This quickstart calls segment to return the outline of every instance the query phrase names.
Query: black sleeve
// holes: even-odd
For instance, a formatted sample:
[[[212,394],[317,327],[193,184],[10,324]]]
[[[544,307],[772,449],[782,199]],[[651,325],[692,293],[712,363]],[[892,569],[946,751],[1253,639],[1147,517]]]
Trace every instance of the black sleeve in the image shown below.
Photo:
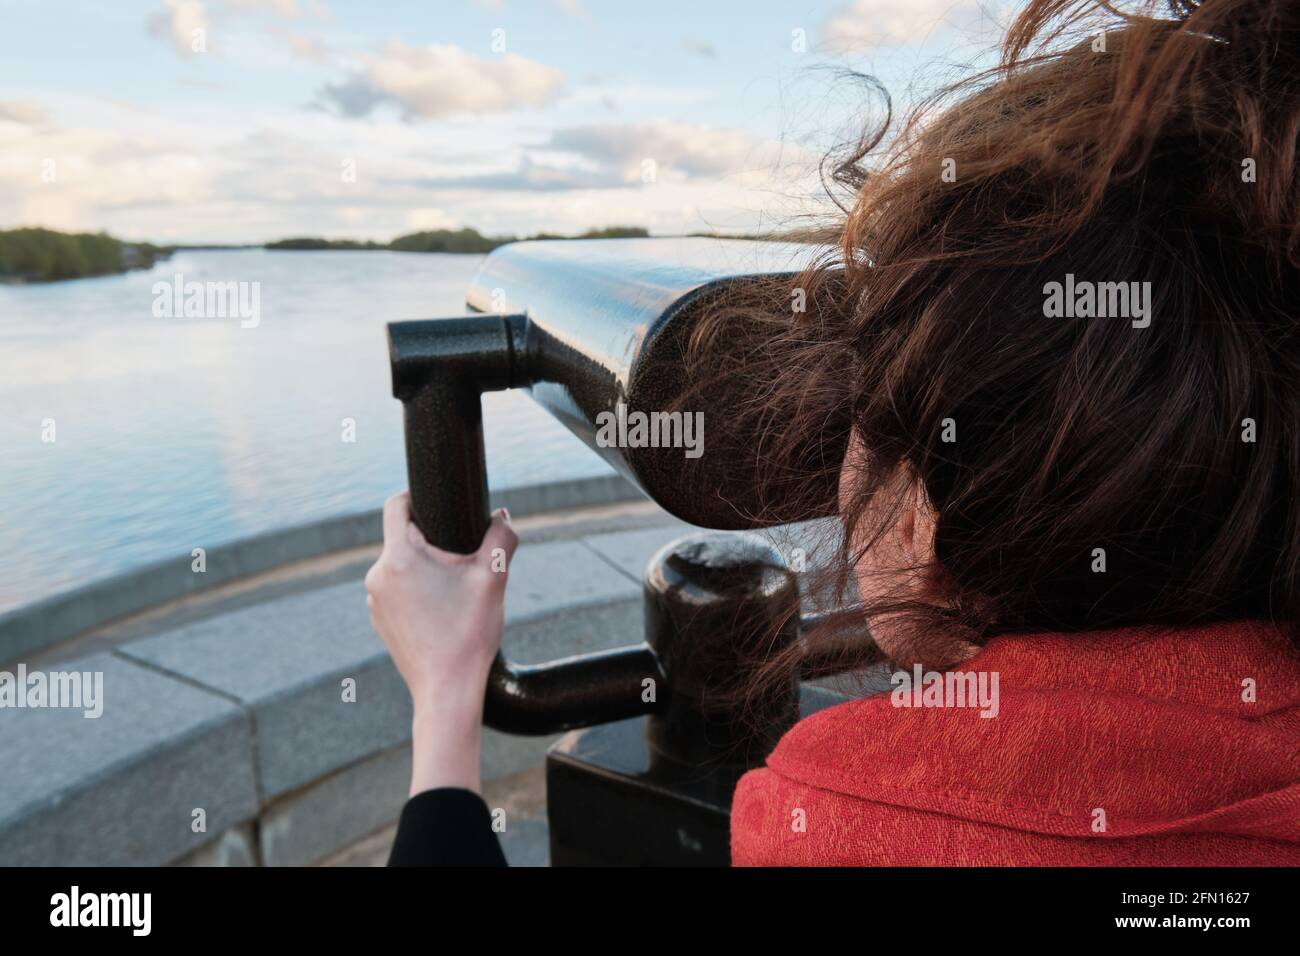
[[[489,810],[481,797],[470,790],[458,788],[436,788],[412,796],[403,807],[388,863],[389,867],[406,866],[506,866],[507,862],[491,825]]]

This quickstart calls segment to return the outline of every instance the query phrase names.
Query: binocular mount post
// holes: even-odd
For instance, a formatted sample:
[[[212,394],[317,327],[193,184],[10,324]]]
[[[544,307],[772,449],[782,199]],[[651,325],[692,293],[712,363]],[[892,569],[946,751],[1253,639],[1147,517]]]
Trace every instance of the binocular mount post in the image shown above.
[[[726,865],[730,858],[729,829],[731,797],[740,774],[759,764],[799,714],[795,680],[754,691],[748,686],[754,662],[786,647],[797,638],[799,599],[796,581],[777,551],[757,534],[701,531],[668,544],[651,559],[644,576],[646,638],[668,676],[659,693],[660,708],[648,718],[621,721],[570,733],[549,750],[547,761],[547,793],[552,865]]]

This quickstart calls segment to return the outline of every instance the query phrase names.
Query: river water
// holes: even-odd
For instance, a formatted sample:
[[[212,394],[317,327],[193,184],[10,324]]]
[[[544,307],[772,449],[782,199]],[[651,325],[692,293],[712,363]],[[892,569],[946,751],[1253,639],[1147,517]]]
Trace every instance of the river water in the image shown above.
[[[0,611],[146,563],[304,521],[376,507],[405,483],[400,406],[391,394],[384,326],[390,320],[464,314],[463,295],[481,257],[375,251],[275,252],[251,250],[182,251],[148,271],[41,285],[0,287]],[[484,396],[489,481],[496,487],[607,473],[609,467],[521,393],[497,393]],[[182,274],[185,281],[258,282],[259,321],[224,318],[156,318],[154,284]]]

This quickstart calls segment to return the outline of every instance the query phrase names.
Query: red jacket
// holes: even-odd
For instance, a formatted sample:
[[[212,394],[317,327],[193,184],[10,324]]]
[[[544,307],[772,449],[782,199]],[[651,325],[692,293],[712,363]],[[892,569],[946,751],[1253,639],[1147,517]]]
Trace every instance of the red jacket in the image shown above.
[[[1300,865],[1300,652],[1284,633],[1263,623],[1243,622],[1161,634],[1144,630],[998,637],[959,670],[998,673],[998,714],[990,719],[974,708],[897,706],[890,692],[821,711],[793,727],[761,768],[744,775],[737,788],[732,813],[732,852],[735,865]]]

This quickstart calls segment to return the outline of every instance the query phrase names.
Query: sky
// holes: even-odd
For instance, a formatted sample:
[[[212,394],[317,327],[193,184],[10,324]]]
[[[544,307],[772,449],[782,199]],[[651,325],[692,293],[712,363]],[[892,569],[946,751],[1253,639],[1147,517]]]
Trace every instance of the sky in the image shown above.
[[[473,227],[487,234],[574,233],[610,225],[643,226],[653,234],[781,228],[825,209],[816,166],[829,147],[856,134],[871,115],[869,102],[845,69],[876,75],[903,104],[974,62],[1006,20],[1007,0],[308,0],[0,0],[0,227],[37,226],[169,243],[254,243],[301,235],[380,240],[422,229]]]

